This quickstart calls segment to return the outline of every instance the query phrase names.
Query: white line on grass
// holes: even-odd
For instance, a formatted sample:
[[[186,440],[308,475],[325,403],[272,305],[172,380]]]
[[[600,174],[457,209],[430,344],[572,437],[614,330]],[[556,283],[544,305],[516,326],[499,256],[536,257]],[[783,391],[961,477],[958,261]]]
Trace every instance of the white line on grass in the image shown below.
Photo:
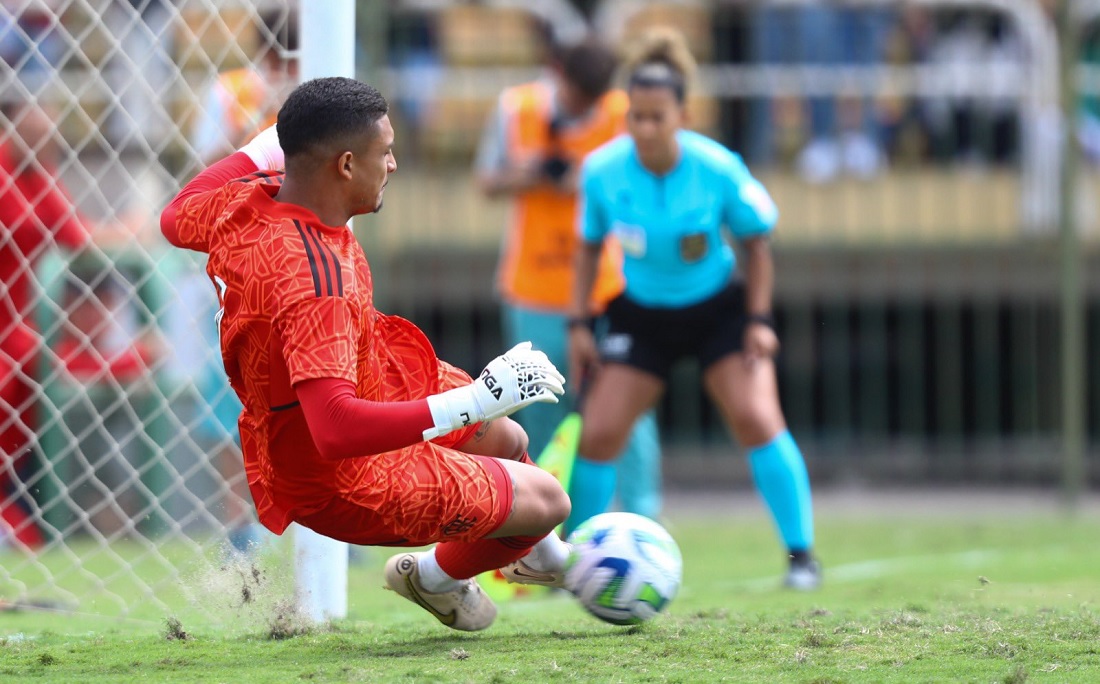
[[[824,579],[827,584],[850,583],[906,573],[914,566],[938,563],[963,569],[976,567],[1004,556],[1008,552],[998,549],[975,549],[951,553],[930,554],[863,560],[824,568]],[[745,579],[731,579],[715,584],[716,589],[758,593],[781,590],[781,578],[774,576]],[[555,592],[542,596],[526,597],[521,600],[507,601],[509,612],[522,612],[541,610],[548,601],[557,601],[568,598],[568,594]]]
[[[1004,551],[993,549],[977,549],[960,552],[864,560],[835,566],[825,566],[823,575],[825,583],[843,583],[861,581],[905,573],[915,565],[922,565],[934,562],[964,567],[971,567],[986,563],[1004,555]],[[718,582],[716,589],[736,589],[752,592],[774,591],[779,585],[776,576]]]

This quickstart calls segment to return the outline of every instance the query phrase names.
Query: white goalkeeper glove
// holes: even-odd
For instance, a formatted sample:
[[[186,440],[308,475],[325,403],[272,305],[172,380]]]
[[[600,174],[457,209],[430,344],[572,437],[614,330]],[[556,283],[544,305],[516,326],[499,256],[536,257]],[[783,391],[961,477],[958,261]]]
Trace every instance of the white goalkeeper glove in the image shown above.
[[[472,383],[427,398],[434,425],[423,432],[424,440],[430,440],[469,425],[509,415],[534,402],[557,403],[559,395],[563,394],[565,378],[549,360],[545,353],[532,349],[531,342],[522,342],[492,361]]]
[[[262,131],[239,149],[240,152],[244,152],[257,166],[259,170],[275,170],[284,168],[284,154],[280,144],[275,125],[273,124]]]

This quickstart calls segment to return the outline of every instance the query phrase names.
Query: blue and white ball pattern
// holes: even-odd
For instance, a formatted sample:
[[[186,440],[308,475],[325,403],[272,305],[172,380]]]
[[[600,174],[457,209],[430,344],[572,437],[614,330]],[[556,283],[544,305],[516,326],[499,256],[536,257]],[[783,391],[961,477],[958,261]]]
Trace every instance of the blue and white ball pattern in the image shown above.
[[[677,594],[682,580],[682,557],[677,544],[665,528],[655,521],[633,513],[613,512],[598,515],[584,522],[568,537],[573,549],[566,566],[566,587],[589,613],[602,620],[616,625],[634,625],[651,619],[664,610]]]

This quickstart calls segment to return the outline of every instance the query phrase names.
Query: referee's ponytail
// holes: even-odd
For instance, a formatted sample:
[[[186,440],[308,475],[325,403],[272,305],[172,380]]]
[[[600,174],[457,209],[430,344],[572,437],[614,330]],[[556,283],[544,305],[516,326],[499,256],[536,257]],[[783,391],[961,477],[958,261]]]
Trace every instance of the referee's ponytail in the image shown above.
[[[695,74],[696,63],[682,33],[669,27],[656,27],[645,32],[634,47],[628,54],[624,64],[627,75],[627,90],[637,87],[667,87],[673,92],[679,102],[684,103],[688,85]]]

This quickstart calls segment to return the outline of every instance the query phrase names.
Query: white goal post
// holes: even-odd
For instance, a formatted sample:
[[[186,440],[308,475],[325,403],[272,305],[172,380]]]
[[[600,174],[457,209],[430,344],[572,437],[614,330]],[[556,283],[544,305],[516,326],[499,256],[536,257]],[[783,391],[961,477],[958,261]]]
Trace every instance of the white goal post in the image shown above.
[[[347,575],[349,551],[346,543],[338,542],[298,525],[294,525],[297,592],[300,611],[314,621],[347,617]],[[355,77],[355,0],[326,0],[310,4],[310,9],[301,16],[302,47],[301,52],[301,76],[303,80],[328,76]]]

